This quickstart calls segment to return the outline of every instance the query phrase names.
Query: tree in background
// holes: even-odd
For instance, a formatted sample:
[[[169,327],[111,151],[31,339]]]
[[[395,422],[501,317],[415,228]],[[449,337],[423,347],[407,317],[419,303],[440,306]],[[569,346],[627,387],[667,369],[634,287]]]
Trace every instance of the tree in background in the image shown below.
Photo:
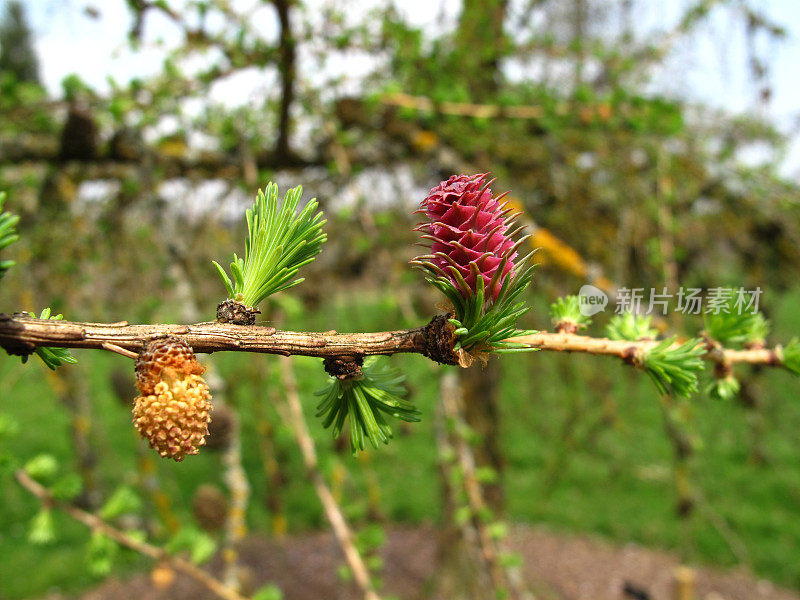
[[[0,72],[11,72],[19,82],[40,83],[39,74],[39,63],[33,45],[32,35],[22,3],[17,0],[11,0],[6,5],[2,23],[0,23]]]

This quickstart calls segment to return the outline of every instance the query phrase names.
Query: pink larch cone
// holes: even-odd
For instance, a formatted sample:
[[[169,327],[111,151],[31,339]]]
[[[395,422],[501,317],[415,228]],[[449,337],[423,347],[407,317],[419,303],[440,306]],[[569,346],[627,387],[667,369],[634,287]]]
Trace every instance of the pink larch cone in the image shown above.
[[[465,296],[477,294],[478,276],[483,279],[486,299],[496,300],[505,278],[513,276],[519,241],[515,242],[513,237],[520,229],[508,232],[516,215],[511,215],[502,200],[504,194],[495,198],[488,186],[494,181],[485,182],[487,174],[453,176],[431,190],[427,198],[422,201],[419,212],[424,212],[432,222],[421,224],[418,228],[430,244],[431,254],[420,258],[441,270]],[[469,289],[460,284],[453,269],[458,271]]]

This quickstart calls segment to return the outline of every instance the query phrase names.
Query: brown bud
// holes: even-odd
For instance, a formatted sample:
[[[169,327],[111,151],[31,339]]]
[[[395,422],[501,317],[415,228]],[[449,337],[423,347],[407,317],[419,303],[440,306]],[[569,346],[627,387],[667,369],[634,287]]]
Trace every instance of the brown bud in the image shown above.
[[[261,311],[254,307],[249,307],[240,302],[231,299],[227,299],[217,306],[217,321],[221,323],[230,323],[240,325],[251,325],[255,323],[256,317]]]
[[[228,448],[231,442],[236,416],[232,408],[222,403],[215,412],[214,420],[209,425],[209,434],[207,440],[207,448],[210,450],[224,450]]]
[[[224,525],[226,521],[228,510],[228,502],[226,497],[222,491],[216,486],[208,484],[203,484],[196,489],[192,503],[194,516],[200,526],[207,531],[215,531],[221,529]]]
[[[363,356],[356,356],[354,357],[331,357],[325,358],[323,362],[325,370],[328,374],[341,380],[347,380],[357,378],[361,378],[363,374],[362,370]]]
[[[570,320],[561,320],[555,324],[554,329],[556,333],[571,334],[575,334],[579,331],[580,325],[574,321]]]
[[[136,394],[136,388],[128,370],[116,369],[110,373],[110,382],[111,388],[119,402],[127,406],[130,406],[132,399]]]

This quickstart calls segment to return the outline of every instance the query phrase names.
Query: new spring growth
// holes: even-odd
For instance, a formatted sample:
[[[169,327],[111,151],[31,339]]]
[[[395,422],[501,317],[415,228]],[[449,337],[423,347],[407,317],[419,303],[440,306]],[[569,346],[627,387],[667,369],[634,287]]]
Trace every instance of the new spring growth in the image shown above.
[[[386,420],[387,415],[409,422],[418,422],[420,413],[410,402],[403,398],[405,390],[401,384],[406,377],[397,369],[387,367],[378,363],[378,356],[364,359],[363,365],[352,361],[326,361],[326,369],[331,376],[329,385],[315,393],[322,398],[317,407],[316,417],[323,417],[323,426],[332,429],[333,438],[338,438],[347,422],[350,435],[351,449],[354,455],[365,449],[367,440],[376,448],[387,443],[394,436]]]
[[[530,351],[529,347],[505,341],[509,337],[525,335],[531,332],[517,330],[515,321],[529,309],[524,302],[516,300],[532,280],[532,267],[527,265],[531,254],[519,259],[518,249],[528,236],[519,237],[523,228],[515,225],[516,216],[503,200],[505,193],[495,197],[489,187],[493,180],[487,181],[487,174],[453,176],[434,187],[422,202],[418,211],[430,220],[419,225],[425,245],[429,246],[431,253],[415,258],[411,264],[424,272],[426,279],[444,293],[453,306],[453,324],[457,341],[456,348],[467,352],[493,352]],[[472,359],[467,357],[464,366]]]
[[[550,315],[554,330],[558,333],[566,333],[573,334],[587,327],[591,322],[591,317],[583,314],[580,309],[580,298],[574,295],[570,295],[562,298],[558,298],[550,307]]]
[[[295,278],[300,268],[312,262],[319,253],[326,236],[322,229],[325,221],[315,198],[310,200],[302,210],[298,212],[298,207],[302,194],[302,187],[298,186],[287,191],[282,203],[278,207],[278,186],[270,182],[264,191],[259,191],[255,204],[246,214],[248,236],[245,242],[244,259],[235,254],[230,265],[231,278],[217,262],[213,261],[225,285],[229,299],[218,306],[217,321],[244,324],[254,324],[258,304],[270,295],[301,283],[304,278]]]
[[[614,315],[606,326],[606,334],[610,340],[627,340],[631,341],[646,340],[652,340],[656,339],[658,335],[658,331],[651,326],[652,318],[648,315],[641,315],[631,312],[623,312],[622,314]]]
[[[46,366],[52,370],[56,370],[57,368],[66,364],[76,364],[78,360],[74,358],[68,349],[64,348],[48,347],[37,347],[34,351],[37,356],[39,356]],[[60,314],[51,316],[51,310],[49,307],[42,310],[38,318],[42,319],[57,320],[62,320],[64,315]],[[29,355],[23,355],[21,360],[23,364],[28,361]],[[26,313],[35,318],[36,315],[32,313]]]
[[[698,376],[704,369],[703,357],[707,351],[699,338],[693,338],[679,344],[676,335],[630,357],[633,365],[644,370],[654,383],[659,393],[687,397],[698,390]],[[651,316],[625,312],[612,318],[605,329],[609,339],[634,341],[655,340],[659,332],[651,326]]]

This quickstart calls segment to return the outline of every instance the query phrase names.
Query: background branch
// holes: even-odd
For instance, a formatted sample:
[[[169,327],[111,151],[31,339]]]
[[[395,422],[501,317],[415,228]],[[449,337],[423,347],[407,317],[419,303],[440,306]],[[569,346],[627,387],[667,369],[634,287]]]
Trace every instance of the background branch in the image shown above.
[[[191,563],[183,559],[169,555],[165,550],[149,543],[137,540],[112,526],[97,516],[66,503],[56,500],[48,490],[33,479],[24,470],[18,470],[15,474],[17,480],[21,486],[40,500],[47,506],[57,508],[67,515],[88,527],[94,532],[98,532],[131,549],[145,556],[168,563],[177,570],[191,577],[201,583],[217,596],[225,600],[246,600],[245,597],[227,587],[210,574]]]
[[[338,542],[353,573],[354,579],[362,591],[365,600],[380,600],[380,596],[375,591],[370,578],[368,569],[354,543],[353,533],[341,509],[337,503],[330,489],[326,484],[320,471],[314,442],[306,424],[291,363],[288,359],[281,359],[280,364],[280,373],[284,388],[287,407],[286,416],[293,430],[302,454],[304,464]]]

